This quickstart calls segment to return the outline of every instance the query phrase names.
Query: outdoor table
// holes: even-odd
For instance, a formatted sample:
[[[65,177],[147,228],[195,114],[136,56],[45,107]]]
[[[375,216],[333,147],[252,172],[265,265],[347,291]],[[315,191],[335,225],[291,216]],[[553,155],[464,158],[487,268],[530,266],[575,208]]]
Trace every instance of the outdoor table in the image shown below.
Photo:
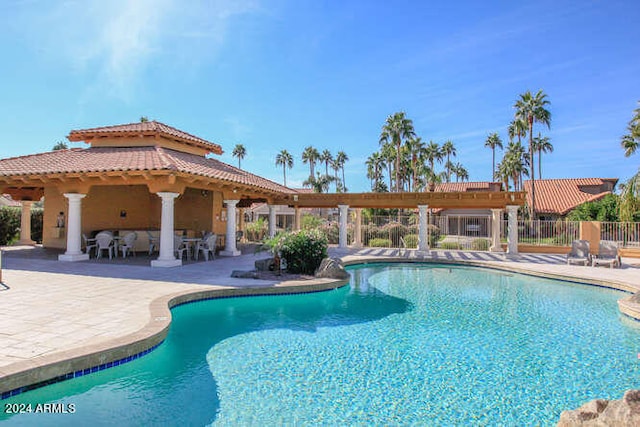
[[[195,237],[193,238],[184,238],[182,239],[185,244],[186,244],[188,248],[187,252],[189,255],[190,247],[194,248],[192,255],[192,256],[195,260],[195,248],[198,248],[197,247],[197,243],[201,242],[204,239]]]

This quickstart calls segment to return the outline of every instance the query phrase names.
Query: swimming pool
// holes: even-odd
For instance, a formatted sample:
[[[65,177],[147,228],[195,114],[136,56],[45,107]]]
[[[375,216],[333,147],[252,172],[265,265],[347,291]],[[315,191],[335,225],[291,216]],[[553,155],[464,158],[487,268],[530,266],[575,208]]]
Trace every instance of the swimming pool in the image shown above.
[[[626,389],[637,387],[639,375],[640,326],[617,312],[616,300],[625,295],[619,291],[476,268],[430,264],[394,264],[351,267],[351,285],[336,290],[311,294],[235,298],[203,301],[173,308],[173,322],[166,342],[146,356],[121,366],[21,394],[0,404],[54,403],[73,406],[74,414],[24,414],[9,418],[0,411],[0,419],[22,425],[84,425],[90,424],[153,425],[177,423],[189,425],[370,424],[555,424],[562,410],[576,407],[593,398],[619,398]]]

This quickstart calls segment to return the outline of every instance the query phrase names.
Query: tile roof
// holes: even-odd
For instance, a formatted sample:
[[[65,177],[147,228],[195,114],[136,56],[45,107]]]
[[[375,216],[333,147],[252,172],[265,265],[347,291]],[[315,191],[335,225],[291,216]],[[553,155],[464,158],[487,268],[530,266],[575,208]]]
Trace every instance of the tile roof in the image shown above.
[[[611,193],[608,188],[613,189],[619,179],[616,178],[573,178],[569,179],[550,179],[536,180],[535,184],[536,196],[536,212],[554,214],[565,215],[579,205],[588,202],[597,200]],[[532,202],[531,193],[531,180],[524,181],[524,190],[526,193],[526,202],[530,207]]]
[[[453,182],[451,183],[439,183],[435,184],[434,192],[458,192],[481,191],[500,191],[503,185],[499,182]]]
[[[203,139],[160,122],[154,121],[142,122],[76,130],[72,130],[67,138],[71,141],[86,141],[92,137],[101,136],[127,136],[132,134],[161,135],[171,137],[186,143],[195,145],[206,148],[216,154],[222,154],[222,149],[220,145],[212,143]]]
[[[80,173],[118,171],[155,170],[170,170],[208,177],[225,181],[257,187],[280,193],[291,193],[295,191],[269,180],[250,173],[214,159],[192,154],[155,146],[144,146],[140,147],[93,147],[85,149],[76,148],[49,152],[0,160],[0,175],[29,175],[67,173]]]

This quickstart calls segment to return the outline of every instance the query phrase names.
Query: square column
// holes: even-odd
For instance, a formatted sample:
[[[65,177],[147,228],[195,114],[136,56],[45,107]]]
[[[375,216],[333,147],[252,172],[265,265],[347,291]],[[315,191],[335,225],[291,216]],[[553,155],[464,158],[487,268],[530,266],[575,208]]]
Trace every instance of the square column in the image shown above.
[[[25,201],[21,201],[21,213],[20,236],[20,240],[15,244],[20,245],[33,245],[36,243],[31,238],[31,213],[32,201],[23,200]]]
[[[242,253],[237,250],[236,243],[236,206],[239,200],[226,200],[222,201],[227,205],[227,221],[226,234],[225,249],[219,253],[224,256],[238,256]]]
[[[268,234],[270,238],[274,237],[276,233],[276,206],[274,205],[268,205],[268,213],[269,217],[268,224]]]
[[[418,252],[423,253],[429,253],[428,226],[428,205],[418,205],[419,213],[419,224],[418,247]]]
[[[89,259],[89,254],[86,254],[81,251],[81,202],[84,197],[86,197],[86,194],[74,193],[64,193],[64,197],[68,198],[69,212],[68,210],[67,239],[67,249],[65,253],[58,256],[59,261],[81,261]]]
[[[175,257],[174,250],[174,199],[179,196],[179,193],[167,192],[158,192],[157,194],[162,200],[161,220],[160,239],[159,258],[151,261],[151,267],[173,267],[182,265],[182,260]]]
[[[518,229],[517,216],[518,206],[508,205],[506,208],[508,215],[508,238],[507,255],[514,256],[518,256]]]
[[[502,209],[491,209],[492,215],[492,229],[491,234],[492,244],[490,248],[490,252],[503,252],[503,250],[500,241],[500,225],[502,213]]]
[[[349,205],[338,205],[339,211],[339,248],[347,248],[347,225],[348,211]]]
[[[355,217],[354,242],[354,246],[360,248],[363,246],[362,243],[361,229],[362,221],[362,208],[358,208],[354,210],[356,214]]]

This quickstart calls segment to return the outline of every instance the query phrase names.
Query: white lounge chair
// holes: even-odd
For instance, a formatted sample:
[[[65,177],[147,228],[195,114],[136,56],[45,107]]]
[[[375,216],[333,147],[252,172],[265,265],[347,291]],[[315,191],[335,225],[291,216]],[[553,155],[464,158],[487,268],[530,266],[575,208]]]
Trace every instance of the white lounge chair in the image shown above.
[[[621,267],[621,259],[618,253],[618,246],[616,242],[612,241],[603,241],[605,240],[599,242],[599,250],[598,254],[592,258],[592,266],[596,266],[600,264],[608,264],[610,268]]]
[[[159,238],[158,237],[153,235],[150,231],[147,231],[148,238],[149,242],[149,255],[152,255],[154,251],[158,246],[159,242]]]
[[[97,253],[96,257],[101,259],[102,252],[106,250],[109,255],[109,259],[112,259],[114,252],[114,245],[113,234],[109,232],[100,232],[95,237],[97,245]]]
[[[217,241],[217,235],[213,234],[207,237],[207,239],[198,243],[195,252],[195,259],[197,260],[200,252],[202,252],[207,262],[209,259],[209,254],[211,254],[211,258],[215,260],[215,253]]]
[[[180,259],[182,259],[185,252],[187,253],[187,260],[189,257],[189,246],[185,244],[184,240],[183,242],[183,237],[178,235],[174,235],[174,252],[176,256]]]
[[[137,235],[135,232],[131,232],[126,234],[122,240],[120,245],[120,249],[122,252],[122,258],[126,258],[127,254],[130,252],[135,256],[134,246],[137,239]]]
[[[573,240],[571,250],[567,255],[567,264],[578,264],[589,265],[591,262],[590,245],[589,241],[585,240]]]

